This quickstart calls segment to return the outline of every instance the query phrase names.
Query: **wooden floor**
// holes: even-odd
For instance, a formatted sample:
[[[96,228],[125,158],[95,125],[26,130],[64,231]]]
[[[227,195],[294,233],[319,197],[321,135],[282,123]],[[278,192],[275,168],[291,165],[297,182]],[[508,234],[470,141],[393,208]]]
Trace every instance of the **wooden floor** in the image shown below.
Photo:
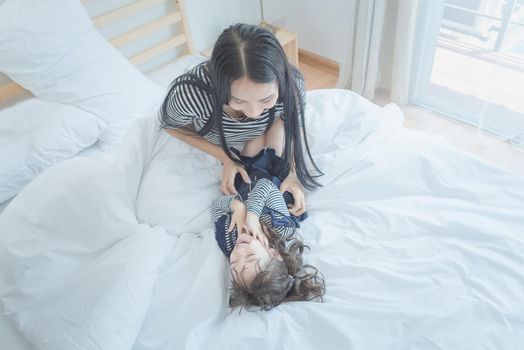
[[[306,90],[324,89],[333,88],[335,87],[338,79],[338,69],[334,69],[332,63],[331,67],[324,65],[309,54],[309,55],[299,51],[299,68],[303,75],[305,80]]]
[[[482,159],[524,176],[524,148],[514,146],[483,133],[472,127],[414,106],[406,106],[402,107],[405,116],[404,126],[409,129],[417,130],[445,137],[453,145]],[[323,67],[321,63],[312,62],[299,55],[299,67],[305,79],[306,90],[335,88],[338,77],[338,72],[334,72],[332,67]],[[388,104],[388,97],[383,93],[378,93],[374,102],[380,105]]]

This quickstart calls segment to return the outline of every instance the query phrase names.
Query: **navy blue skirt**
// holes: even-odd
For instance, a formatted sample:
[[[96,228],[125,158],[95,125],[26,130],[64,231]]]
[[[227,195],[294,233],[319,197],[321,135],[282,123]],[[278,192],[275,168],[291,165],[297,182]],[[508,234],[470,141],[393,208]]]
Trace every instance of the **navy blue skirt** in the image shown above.
[[[283,159],[275,154],[274,150],[270,148],[263,149],[256,155],[252,157],[242,156],[238,150],[231,148],[232,152],[237,155],[243,165],[251,180],[252,185],[245,183],[240,174],[237,173],[234,184],[237,191],[243,201],[247,200],[248,195],[257,180],[262,178],[266,178],[273,182],[278,189],[287,175],[288,170]],[[287,205],[294,203],[293,195],[287,191],[282,194]],[[299,223],[308,217],[307,212],[305,212],[298,217],[291,214],[291,217],[297,219],[297,228]]]

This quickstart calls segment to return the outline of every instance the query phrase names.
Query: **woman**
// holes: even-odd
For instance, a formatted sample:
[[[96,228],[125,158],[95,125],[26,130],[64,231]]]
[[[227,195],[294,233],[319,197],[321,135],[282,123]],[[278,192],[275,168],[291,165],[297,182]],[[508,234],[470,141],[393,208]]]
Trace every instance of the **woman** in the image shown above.
[[[314,178],[322,174],[312,159],[304,132],[304,83],[300,72],[287,61],[284,51],[275,36],[263,28],[245,24],[236,24],[223,31],[214,46],[211,59],[179,77],[173,82],[160,110],[161,125],[171,135],[213,156],[223,163],[221,190],[224,194],[236,194],[234,183],[237,172],[247,184],[251,181],[238,157],[232,148],[244,143],[241,155],[254,156],[271,143],[279,156],[285,160],[280,176],[283,180],[280,188],[281,192],[289,191],[296,201],[288,208],[293,215],[301,215],[306,209],[303,188],[312,189],[320,185]],[[310,166],[317,174],[311,174]]]

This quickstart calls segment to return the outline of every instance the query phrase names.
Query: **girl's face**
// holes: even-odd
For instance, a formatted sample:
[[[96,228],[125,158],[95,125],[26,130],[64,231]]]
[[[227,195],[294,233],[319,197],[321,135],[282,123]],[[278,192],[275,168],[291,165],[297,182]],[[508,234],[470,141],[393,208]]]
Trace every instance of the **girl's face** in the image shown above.
[[[275,105],[278,99],[278,85],[276,81],[272,83],[256,83],[245,77],[240,79],[234,80],[231,84],[231,93],[229,106],[236,111],[241,112],[246,116],[254,119],[259,118],[263,111],[272,107]]]
[[[273,256],[278,259],[281,259],[280,255],[272,248],[265,248],[259,240],[248,234],[242,233],[237,238],[236,244],[230,255],[230,269],[236,281],[240,278],[246,285],[250,285],[261,268],[263,270]]]

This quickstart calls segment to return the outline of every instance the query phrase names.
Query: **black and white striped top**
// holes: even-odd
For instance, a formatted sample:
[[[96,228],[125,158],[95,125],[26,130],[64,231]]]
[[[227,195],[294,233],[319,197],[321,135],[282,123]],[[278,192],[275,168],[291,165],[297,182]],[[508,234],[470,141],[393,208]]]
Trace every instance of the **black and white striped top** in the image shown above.
[[[180,84],[175,88],[170,90],[166,106],[166,113],[162,117],[162,128],[175,129],[188,125],[192,125],[195,131],[199,131],[205,126],[212,113],[212,104],[210,94],[202,88],[186,84]],[[245,117],[239,117],[233,118],[224,111],[222,115],[223,128],[225,137],[228,144],[243,142],[249,141],[264,133],[268,125],[270,118],[270,110],[266,109],[262,113],[260,117],[256,119]],[[177,80],[189,79],[188,73],[192,73],[199,77],[204,83],[210,85],[210,80],[207,74],[207,70],[205,62],[193,68],[187,73],[180,76]],[[218,131],[213,128],[203,137],[214,144],[220,144],[220,139]],[[275,105],[275,120],[283,116],[284,109],[282,101],[278,101]],[[297,77],[297,85],[305,104],[305,95],[304,82],[301,77]]]
[[[247,211],[255,213],[259,218],[260,223],[271,228],[280,235],[283,240],[287,243],[296,233],[296,222],[292,219],[282,194],[274,184],[268,179],[263,178],[257,181],[246,202],[244,203]],[[215,237],[220,247],[226,256],[229,256],[235,245],[238,235],[236,226],[232,231],[228,232],[232,214],[231,204],[234,198],[240,199],[239,195],[224,195],[213,201],[212,208],[212,214],[214,222],[215,233]]]

